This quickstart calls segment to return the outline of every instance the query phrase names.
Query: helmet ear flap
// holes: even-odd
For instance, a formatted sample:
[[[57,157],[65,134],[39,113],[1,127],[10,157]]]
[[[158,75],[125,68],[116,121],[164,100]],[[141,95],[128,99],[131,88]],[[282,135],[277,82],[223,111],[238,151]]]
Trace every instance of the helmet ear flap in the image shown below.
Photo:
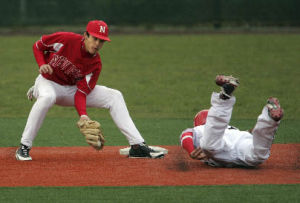
[[[194,118],[194,127],[198,126],[203,125],[206,123],[207,116],[208,114],[208,110],[206,109],[204,110],[202,110],[197,113]]]

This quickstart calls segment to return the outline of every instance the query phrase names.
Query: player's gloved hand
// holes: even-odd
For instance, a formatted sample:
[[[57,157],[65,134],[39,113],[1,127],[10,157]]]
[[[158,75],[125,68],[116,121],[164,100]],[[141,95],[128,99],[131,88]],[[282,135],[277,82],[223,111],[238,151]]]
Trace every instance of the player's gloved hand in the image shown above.
[[[34,87],[33,85],[31,88],[30,87],[26,94],[28,99],[28,100],[32,101],[34,96],[33,97]]]
[[[103,148],[105,141],[101,128],[101,126],[99,122],[91,120],[87,117],[88,118],[81,118],[77,123],[77,125],[80,130],[80,131],[85,137],[87,143],[97,150],[101,150]]]
[[[207,156],[206,155],[200,147],[195,149],[190,153],[190,157],[193,159],[200,160],[207,160]]]
[[[39,71],[42,75],[43,72],[44,74],[47,73],[51,75],[53,72],[53,71],[52,67],[48,64],[43,64],[45,65],[41,65],[39,69]]]

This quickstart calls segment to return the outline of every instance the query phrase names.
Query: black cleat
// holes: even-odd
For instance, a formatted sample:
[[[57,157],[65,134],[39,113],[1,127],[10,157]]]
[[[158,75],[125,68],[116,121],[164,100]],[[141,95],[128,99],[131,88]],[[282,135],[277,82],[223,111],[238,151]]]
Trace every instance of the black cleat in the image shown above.
[[[29,154],[30,148],[25,145],[21,144],[19,148],[17,150],[15,156],[17,160],[24,161],[28,161],[32,160],[32,159]]]
[[[233,77],[234,76],[217,75],[215,80],[217,85],[220,86],[221,86],[220,98],[226,100],[224,99],[229,99],[232,95],[232,94],[235,89],[235,88],[239,86],[239,81],[238,79]]]
[[[162,158],[164,157],[164,153],[160,151],[156,151],[144,143],[142,143],[140,144],[132,145],[129,151],[129,158],[151,158],[155,159],[158,158]]]

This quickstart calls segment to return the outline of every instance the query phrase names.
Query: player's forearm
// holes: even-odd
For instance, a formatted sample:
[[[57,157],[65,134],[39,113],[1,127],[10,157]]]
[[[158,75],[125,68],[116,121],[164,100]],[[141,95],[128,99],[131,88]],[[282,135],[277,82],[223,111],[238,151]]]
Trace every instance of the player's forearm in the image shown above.
[[[80,91],[78,89],[77,92],[75,94],[74,99],[75,107],[79,115],[80,116],[87,115],[86,108],[86,95]]]

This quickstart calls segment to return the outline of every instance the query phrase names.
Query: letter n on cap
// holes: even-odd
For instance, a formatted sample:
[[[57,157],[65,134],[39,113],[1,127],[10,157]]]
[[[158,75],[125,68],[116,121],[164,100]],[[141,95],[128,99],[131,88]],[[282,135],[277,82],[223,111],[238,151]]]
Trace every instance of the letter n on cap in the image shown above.
[[[100,33],[105,33],[105,26],[100,26]]]

